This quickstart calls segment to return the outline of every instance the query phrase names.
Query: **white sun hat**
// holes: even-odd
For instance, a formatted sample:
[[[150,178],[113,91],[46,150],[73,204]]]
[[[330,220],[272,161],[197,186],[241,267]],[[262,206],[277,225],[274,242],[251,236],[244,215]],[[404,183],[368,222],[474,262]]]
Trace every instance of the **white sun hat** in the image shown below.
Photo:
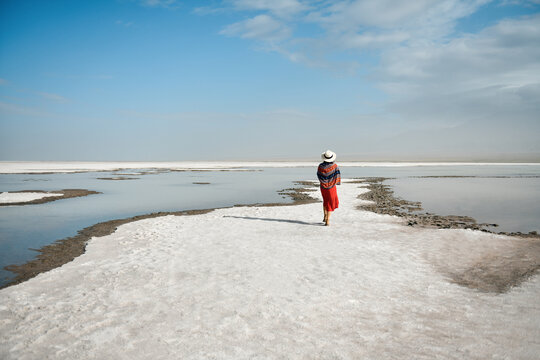
[[[333,151],[329,150],[328,150],[321,154],[321,157],[324,162],[334,162],[336,158],[336,155]]]

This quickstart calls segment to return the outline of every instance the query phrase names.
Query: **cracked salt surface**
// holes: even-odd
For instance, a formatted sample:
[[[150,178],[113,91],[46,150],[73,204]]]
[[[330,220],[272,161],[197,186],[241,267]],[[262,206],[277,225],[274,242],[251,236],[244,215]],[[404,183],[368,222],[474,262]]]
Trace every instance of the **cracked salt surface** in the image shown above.
[[[457,266],[459,259],[448,260],[448,248],[466,246],[489,247],[492,241],[521,241],[516,239],[473,231],[421,229],[403,226],[398,218],[356,210],[358,194],[368,190],[346,182],[338,188],[341,205],[332,217],[330,227],[320,226],[321,204],[275,207],[239,207],[217,210],[203,215],[153,218],[123,225],[112,235],[90,240],[85,253],[70,263],[18,285],[0,291],[0,357],[4,359],[150,359],[254,359],[282,358],[293,359],[487,359],[535,359],[540,351],[540,276],[536,276],[503,294],[484,293],[449,282],[441,266]],[[456,252],[467,262],[467,251]]]

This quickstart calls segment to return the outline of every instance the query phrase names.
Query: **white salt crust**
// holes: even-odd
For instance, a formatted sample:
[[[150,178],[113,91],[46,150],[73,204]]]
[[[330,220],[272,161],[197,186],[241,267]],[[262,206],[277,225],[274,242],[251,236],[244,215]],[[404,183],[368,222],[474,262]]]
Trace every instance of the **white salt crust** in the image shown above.
[[[16,203],[23,202],[28,202],[48,197],[57,196],[61,196],[64,194],[54,193],[27,192],[16,193],[2,192],[0,195],[0,204]]]

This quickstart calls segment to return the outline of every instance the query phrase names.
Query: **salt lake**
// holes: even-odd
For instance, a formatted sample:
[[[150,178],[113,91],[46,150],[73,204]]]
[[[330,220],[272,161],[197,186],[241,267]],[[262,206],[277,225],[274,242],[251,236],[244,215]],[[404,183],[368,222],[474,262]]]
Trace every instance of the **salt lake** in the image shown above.
[[[75,235],[81,229],[99,222],[155,212],[213,208],[245,204],[292,201],[279,194],[279,190],[296,186],[293,181],[304,180],[316,180],[315,167],[248,167],[231,171],[160,171],[140,174],[141,169],[120,171],[128,180],[103,180],[98,178],[118,177],[119,171],[40,174],[0,174],[0,191],[80,189],[94,190],[103,193],[85,197],[62,200],[36,205],[0,207],[0,268],[12,264],[21,264],[33,258],[37,254],[33,250],[63,238]],[[343,178],[383,177],[392,178],[384,182],[392,186],[397,196],[409,200],[422,202],[425,211],[445,215],[470,215],[480,222],[497,223],[500,231],[540,231],[540,165],[452,165],[436,166],[424,164],[420,166],[341,166]],[[13,276],[10,272],[0,270],[0,284],[6,283]]]

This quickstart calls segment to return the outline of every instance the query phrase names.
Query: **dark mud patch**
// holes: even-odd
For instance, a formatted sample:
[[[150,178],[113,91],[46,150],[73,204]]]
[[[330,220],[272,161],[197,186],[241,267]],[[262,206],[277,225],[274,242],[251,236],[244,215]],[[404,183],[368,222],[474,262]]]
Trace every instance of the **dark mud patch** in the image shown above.
[[[536,240],[523,240],[513,244],[503,253],[487,254],[463,271],[455,272],[449,272],[450,277],[453,282],[460,285],[486,292],[503,293],[520,284],[538,272],[540,268],[540,241]]]
[[[0,206],[26,205],[41,204],[63,199],[73,198],[78,197],[82,197],[94,194],[102,194],[99,192],[83,189],[64,189],[62,190],[49,191],[37,190],[33,190],[13,191],[8,193],[26,193],[31,192],[42,193],[46,193],[63,194],[59,196],[51,196],[47,197],[26,202],[6,203],[0,203]]]
[[[233,168],[231,169],[174,169],[170,171],[173,172],[255,172],[262,171],[264,170],[256,169],[245,169],[239,168],[237,169]]]
[[[318,183],[306,181],[297,181],[293,183],[305,187],[292,188],[284,189],[279,191],[278,194],[282,195],[284,198],[289,197],[294,201],[290,204],[285,205],[294,205],[315,203],[321,201],[308,194],[317,190],[312,188],[315,186],[319,187]]]
[[[488,176],[466,175],[432,175],[428,176],[411,176],[411,178],[539,178],[540,176],[540,175],[511,175],[513,176],[505,175],[492,175]]]
[[[366,210],[381,214],[393,215],[403,218],[408,226],[415,226],[448,229],[470,229],[507,235],[526,236],[536,237],[535,231],[528,234],[497,232],[492,229],[499,226],[494,223],[478,223],[473,217],[458,215],[440,215],[427,212],[422,212],[423,208],[421,202],[407,200],[396,197],[390,185],[383,184],[383,181],[390,178],[367,178],[364,180],[359,180],[360,183],[368,184],[369,192],[359,195],[358,198],[371,201],[373,203],[361,205],[358,208],[362,210]]]
[[[308,194],[311,192],[317,191],[315,189],[306,187],[298,187],[294,188],[290,188],[279,190],[277,194],[282,195],[282,198],[289,198],[293,201],[289,203],[266,203],[244,204],[239,204],[234,206],[262,207],[281,206],[290,206],[307,204],[319,202],[321,201]],[[297,185],[310,186],[315,182],[296,181],[292,183]]]

